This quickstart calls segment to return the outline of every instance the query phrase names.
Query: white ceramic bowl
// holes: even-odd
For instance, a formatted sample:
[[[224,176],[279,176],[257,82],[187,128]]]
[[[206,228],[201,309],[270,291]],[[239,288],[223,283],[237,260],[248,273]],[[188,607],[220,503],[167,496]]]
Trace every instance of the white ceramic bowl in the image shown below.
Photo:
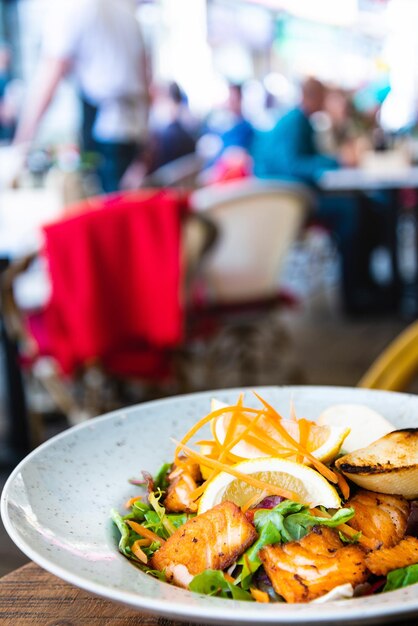
[[[233,404],[238,398],[239,390],[220,390],[160,400],[111,413],[68,430],[42,445],[22,461],[9,478],[2,493],[1,512],[6,529],[15,543],[30,559],[57,576],[97,595],[149,612],[172,618],[184,618],[190,621],[229,624],[306,624],[315,625],[385,623],[415,614],[418,621],[418,584],[397,591],[370,597],[323,604],[309,604],[305,605],[244,603],[199,595],[160,582],[139,571],[117,551],[117,534],[109,518],[109,511],[114,506],[123,512],[123,503],[139,491],[127,482],[130,477],[138,477],[143,469],[154,472],[165,462],[172,458],[174,447],[170,437],[181,437],[196,420],[209,412],[211,397]],[[294,401],[297,415],[315,419],[328,405],[340,403],[362,403],[378,411],[398,427],[418,426],[418,396],[357,389],[325,387],[267,387],[256,390],[281,412],[288,415],[290,399]],[[260,406],[249,390],[246,394],[246,403]]]

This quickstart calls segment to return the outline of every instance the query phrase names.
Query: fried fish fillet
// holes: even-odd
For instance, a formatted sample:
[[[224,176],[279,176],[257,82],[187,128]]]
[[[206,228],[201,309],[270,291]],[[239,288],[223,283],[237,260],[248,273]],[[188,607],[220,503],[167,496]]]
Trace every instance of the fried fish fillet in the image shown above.
[[[231,502],[223,502],[204,513],[195,517],[179,528],[162,546],[153,556],[150,563],[152,568],[166,572],[168,580],[173,579],[178,565],[186,566],[189,575],[195,575],[207,569],[225,570],[257,539],[257,533],[254,527],[247,519],[239,507]],[[174,579],[175,583],[182,584]]]
[[[276,592],[289,603],[308,602],[327,593],[335,587],[350,582],[353,586],[366,581],[368,574],[365,562],[365,555],[360,547],[353,545],[345,546],[340,539],[337,532],[329,528],[317,526],[301,540],[264,547],[259,554],[267,574]]]
[[[368,568],[373,574],[379,575],[385,575],[392,570],[409,566],[418,563],[418,539],[411,536],[407,536],[394,546],[373,551],[366,555],[366,564]]]
[[[404,537],[407,526],[410,506],[407,500],[400,496],[388,495],[361,490],[345,504],[346,506],[354,508],[355,514],[348,524],[369,538],[378,540],[384,548],[393,546],[397,543]]]
[[[169,476],[169,484],[164,501],[164,506],[168,512],[196,512],[197,506],[191,497],[197,487],[197,483],[201,478],[200,469],[198,464],[188,462],[184,467],[180,466],[173,469]]]

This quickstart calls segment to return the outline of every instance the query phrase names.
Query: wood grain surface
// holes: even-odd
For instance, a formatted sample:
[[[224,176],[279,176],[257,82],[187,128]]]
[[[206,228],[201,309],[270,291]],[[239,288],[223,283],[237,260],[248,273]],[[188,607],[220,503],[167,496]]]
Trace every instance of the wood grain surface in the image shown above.
[[[59,579],[32,563],[31,563],[0,579],[0,626],[25,626],[29,625],[50,626],[108,625],[115,626],[185,626],[185,622],[173,621],[162,618],[144,615],[139,612],[94,596]]]
[[[185,622],[173,621],[165,618],[146,615],[112,602],[96,597],[61,580],[50,574],[33,563],[29,563],[23,567],[0,579],[0,626],[69,626],[105,625],[118,626],[192,626]],[[409,621],[400,621],[395,618],[391,623],[400,626],[418,626],[418,616]]]

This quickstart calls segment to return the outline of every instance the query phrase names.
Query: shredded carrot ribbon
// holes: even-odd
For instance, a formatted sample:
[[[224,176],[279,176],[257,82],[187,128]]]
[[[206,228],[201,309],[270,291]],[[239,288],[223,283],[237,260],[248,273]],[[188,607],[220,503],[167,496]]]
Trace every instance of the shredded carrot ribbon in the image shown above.
[[[291,419],[299,425],[299,442],[290,434],[284,425],[282,416],[255,391],[254,394],[263,405],[262,410],[243,406],[243,394],[241,394],[236,404],[224,407],[211,412],[198,421],[176,444],[175,463],[181,466],[185,463],[184,457],[180,458],[181,451],[185,452],[187,457],[196,461],[201,465],[211,470],[206,480],[192,491],[191,498],[195,503],[206,489],[208,482],[214,478],[222,471],[235,475],[230,466],[245,459],[234,451],[235,446],[242,442],[252,446],[262,455],[284,458],[294,457],[298,463],[309,463],[330,482],[338,485],[344,498],[349,498],[349,486],[343,477],[329,468],[308,450],[308,442],[313,422],[304,418],[297,420],[293,400],[291,404]],[[186,446],[189,440],[204,426],[210,422],[214,440],[202,440],[198,444],[211,447],[207,455],[199,454]],[[226,414],[230,414],[225,430],[224,440],[220,442],[216,429],[216,420]],[[270,495],[279,495],[289,498],[296,495],[284,489],[270,487]],[[254,479],[240,473],[238,478],[254,486]],[[258,488],[263,489],[268,484],[260,481]]]
[[[162,544],[166,541],[160,537],[155,533],[149,529],[138,523],[132,520],[127,520],[127,524],[138,534],[145,538],[149,539],[153,542],[158,542]]]
[[[224,577],[226,581],[233,584],[235,583],[235,579],[231,575],[226,572],[224,572]]]
[[[194,435],[199,430],[206,424],[213,419],[222,415],[226,412],[226,408],[221,408],[211,412],[207,415],[199,420],[182,438],[180,442],[175,451],[175,463],[177,464],[179,455],[181,450],[180,444],[186,444]],[[236,406],[232,406],[227,408],[230,410],[236,408]]]
[[[224,450],[227,452],[234,448],[237,443],[244,441],[259,449],[261,454],[264,452],[272,456],[292,455],[288,447],[283,448],[281,444],[274,440],[270,439],[263,429],[258,424],[261,418],[266,417],[266,412],[263,410],[244,408],[240,416],[242,424],[246,426],[239,432],[236,438],[231,441],[226,445],[224,444]],[[255,414],[252,418],[247,416],[244,412],[251,412]],[[243,460],[245,457],[237,457],[237,460]]]
[[[336,474],[314,456],[299,442],[294,439],[281,424],[283,419],[277,411],[258,394],[254,392],[255,396],[260,400],[266,409],[264,412],[253,408],[243,407],[239,404],[219,409],[202,418],[182,439],[180,443],[184,444],[198,431],[201,426],[227,412],[236,411],[241,409],[241,421],[248,425],[250,423],[251,425],[247,432],[245,430],[241,432],[238,441],[245,437],[250,429],[252,437],[257,436],[264,446],[269,446],[271,451],[268,453],[280,456],[283,454],[283,446],[273,440],[268,438],[264,430],[257,425],[257,421],[262,417],[266,419],[270,425],[282,439],[290,445],[290,449],[307,458],[310,462],[326,479],[335,484],[339,481]],[[244,413],[251,413],[255,414],[255,419],[251,419]],[[228,451],[233,447],[231,443],[227,447]],[[178,447],[175,454],[179,453]]]
[[[294,500],[298,498],[295,493],[280,487],[275,486],[255,478],[251,475],[244,474],[233,467],[221,462],[206,457],[194,451],[188,447],[174,440],[175,442],[186,454],[200,463],[227,473],[245,482],[262,491],[267,491],[271,495],[278,495],[288,499]]]
[[[335,484],[338,480],[337,475],[320,461],[313,456],[309,451],[298,443],[286,430],[281,424],[282,418],[278,412],[258,394],[254,392],[255,395],[268,410],[266,416],[272,426],[275,427],[279,434],[297,450],[303,454],[326,479]]]
[[[145,564],[147,564],[148,560],[147,556],[142,549],[138,539],[133,544],[131,548],[131,549],[133,553],[138,559],[139,560]]]
[[[338,479],[338,486],[340,489],[343,496],[344,500],[348,500],[350,496],[350,489],[349,485],[346,480],[342,474],[336,471],[336,475]]]
[[[150,546],[152,542],[151,541],[150,539],[144,538],[142,539],[140,539],[136,540],[137,545],[141,546]]]
[[[126,509],[130,509],[134,503],[142,499],[142,496],[131,497],[125,504],[125,507]]]
[[[213,427],[213,433],[220,452],[218,457],[218,461],[222,462],[225,460],[229,459],[233,462],[238,462],[238,458],[233,456],[230,451],[235,445],[235,443],[239,441],[238,437],[234,438],[235,429],[239,413],[242,412],[243,396],[242,393],[239,397],[237,404],[232,413],[226,432],[224,442],[222,443],[216,438],[216,429]],[[219,473],[218,470],[214,469],[209,476],[206,482],[214,478]]]
[[[299,442],[302,447],[306,448],[309,436],[311,424],[308,420],[302,418],[298,420],[299,432]],[[301,454],[298,454],[296,458],[296,462],[303,463],[305,457]]]
[[[246,503],[242,506],[241,507],[242,512],[244,513],[253,506],[257,504],[269,495],[267,491],[263,491],[261,494],[257,493],[248,499]]]
[[[252,587],[250,587],[250,593],[254,600],[261,603],[269,603],[270,599],[267,593],[256,588]]]

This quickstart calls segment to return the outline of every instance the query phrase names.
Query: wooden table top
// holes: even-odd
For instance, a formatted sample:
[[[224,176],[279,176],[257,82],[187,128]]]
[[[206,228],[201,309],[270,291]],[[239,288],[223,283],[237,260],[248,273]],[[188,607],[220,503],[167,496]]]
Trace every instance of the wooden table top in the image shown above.
[[[174,621],[142,614],[140,612],[94,596],[65,582],[42,569],[33,563],[29,563],[0,579],[0,626],[26,626],[30,624],[38,626],[150,626],[186,626],[185,622]]]
[[[172,621],[165,618],[146,615],[140,612],[94,596],[57,578],[33,563],[30,563],[0,579],[0,626],[26,626],[30,624],[38,626],[98,626],[192,626],[186,622]],[[395,620],[391,623],[399,626],[417,626],[417,616],[408,622]]]

